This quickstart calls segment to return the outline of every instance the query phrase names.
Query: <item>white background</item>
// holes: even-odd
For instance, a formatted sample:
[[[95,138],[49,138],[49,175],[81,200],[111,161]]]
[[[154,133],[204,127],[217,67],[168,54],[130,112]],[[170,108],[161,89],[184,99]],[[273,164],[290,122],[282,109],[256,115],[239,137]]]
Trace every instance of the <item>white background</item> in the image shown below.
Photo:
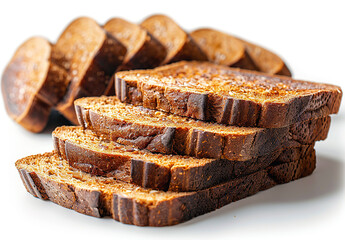
[[[34,134],[29,133],[16,124],[6,115],[1,97],[0,103],[1,189],[0,204],[1,208],[0,227],[1,240],[5,236],[13,238],[22,237],[29,239],[86,239],[135,239],[181,239],[193,237],[200,239],[228,238],[239,239],[253,238],[258,239],[330,239],[344,236],[345,209],[344,204],[345,124],[344,101],[341,114],[334,116],[328,139],[317,144],[318,166],[313,175],[304,179],[268,190],[177,226],[161,228],[143,228],[122,224],[110,219],[100,219],[89,217],[35,198],[26,192],[14,167],[15,160],[21,157],[52,150],[52,143],[50,133]],[[345,6],[339,1],[210,1],[127,1],[95,1],[91,2],[63,1],[4,1],[0,2],[0,71],[1,73],[17,47],[26,39],[34,35],[41,35],[54,42],[65,26],[73,19],[79,16],[90,16],[102,24],[112,17],[119,16],[134,22],[138,22],[153,13],[166,13],[187,30],[191,30],[201,27],[211,27],[231,33],[264,46],[283,56],[291,69],[295,78],[338,84],[345,90],[344,68],[345,42],[344,32],[345,22]]]

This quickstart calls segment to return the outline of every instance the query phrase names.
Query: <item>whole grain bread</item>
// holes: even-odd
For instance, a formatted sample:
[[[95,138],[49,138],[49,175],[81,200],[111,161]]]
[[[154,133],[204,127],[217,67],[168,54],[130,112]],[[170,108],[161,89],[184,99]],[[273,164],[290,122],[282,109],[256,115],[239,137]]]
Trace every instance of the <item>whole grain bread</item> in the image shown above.
[[[82,17],[73,21],[64,31],[59,38],[54,47],[52,58],[54,62],[68,71],[68,84],[67,91],[63,99],[59,103],[56,108],[60,112],[69,120],[74,124],[78,123],[75,113],[73,103],[75,99],[87,96],[99,96],[110,90],[107,89],[113,86],[110,80],[115,71],[121,64],[126,53],[126,49],[122,44],[103,29],[92,19],[86,17]]]
[[[282,127],[303,121],[330,115],[338,112],[340,105],[342,94],[341,88],[333,85],[296,80],[284,76],[270,75],[248,70],[230,68],[206,62],[189,62],[181,61],[181,62],[168,65],[149,70],[126,71],[115,73],[115,88],[116,96],[123,102],[134,104],[183,116],[211,122],[215,122],[227,125],[272,128]]]
[[[136,24],[132,23],[120,18],[112,18],[102,27],[117,39],[127,48],[127,52],[124,58],[122,66],[119,68],[124,69],[146,69],[153,68],[159,66],[161,62],[165,59],[166,55],[166,50],[164,46],[148,32],[140,26]]]
[[[51,201],[62,206],[90,216],[99,217],[110,216],[114,219],[123,223],[141,226],[165,226],[177,224],[191,219],[195,217],[215,210],[223,206],[279,184],[288,182],[311,174],[315,167],[315,151],[308,156],[297,161],[275,165],[244,177],[238,178],[204,190],[193,192],[163,192],[139,187],[135,185],[112,179],[92,176],[73,169],[53,152],[40,155],[30,156],[17,161],[16,165],[25,187],[29,193],[38,198]]]
[[[207,158],[235,160],[246,160],[257,156],[261,156],[282,148],[287,148],[307,144],[326,139],[330,124],[330,116],[326,117],[300,122],[290,126],[279,128],[255,128],[228,126],[214,123],[209,123],[201,121],[135,106],[121,102],[115,97],[92,97],[88,98],[82,98],[75,101],[75,107],[80,125],[95,132],[99,136],[103,138],[140,149],[144,149],[154,153],[186,155],[201,158]]]
[[[46,39],[39,37],[32,37],[23,43],[16,51],[14,55],[4,71],[2,77],[1,85],[3,98],[8,115],[14,120],[28,130],[34,132],[41,132],[47,124],[51,108],[62,98],[65,93],[65,88],[60,86],[65,85],[66,77],[67,73],[62,68],[51,62],[52,46]]]
[[[236,67],[253,70],[258,70],[251,58],[250,58],[242,41],[241,41],[234,37],[216,30],[210,29],[204,29],[196,30],[190,33],[191,36],[199,46],[208,56],[208,61],[218,64],[229,66]]]
[[[182,60],[192,60],[207,61],[207,56],[199,47],[191,37],[175,22],[170,18],[164,15],[152,15],[144,20],[140,25],[144,28],[159,41],[167,49],[167,54],[165,59],[161,64],[165,64]]]
[[[313,147],[314,143],[293,148],[284,149],[280,149],[263,156],[253,157],[243,160],[234,160],[198,158],[189,157],[174,155],[169,155],[153,154],[146,151],[141,151],[131,147],[125,146],[100,138],[90,130],[84,130],[80,127],[59,127],[53,133],[54,145],[57,152],[62,158],[68,161],[71,166],[91,174],[117,178],[128,182],[132,182],[143,187],[165,190],[176,191],[194,191],[204,189],[234,178],[252,173],[265,168],[274,162],[280,162],[280,159],[288,159],[291,161],[296,161],[313,151]]]

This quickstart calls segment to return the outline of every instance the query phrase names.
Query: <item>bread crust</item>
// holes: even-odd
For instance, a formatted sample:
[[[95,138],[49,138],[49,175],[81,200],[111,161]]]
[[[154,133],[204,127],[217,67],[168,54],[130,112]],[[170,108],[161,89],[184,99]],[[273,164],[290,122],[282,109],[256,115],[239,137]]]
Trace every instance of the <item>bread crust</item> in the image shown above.
[[[34,196],[45,200],[49,200],[57,204],[84,214],[96,217],[110,216],[114,219],[123,223],[141,226],[165,226],[174,225],[191,219],[195,217],[215,210],[230,203],[255,194],[260,191],[268,189],[278,184],[286,183],[311,174],[315,168],[315,152],[313,152],[304,158],[297,161],[276,165],[241,178],[235,179],[210,188],[199,191],[186,193],[176,193],[172,196],[169,192],[170,197],[164,200],[150,201],[149,199],[145,200],[141,197],[137,198],[134,193],[130,193],[125,190],[116,189],[110,191],[102,187],[87,187],[69,182],[63,178],[58,181],[38,171],[31,171],[27,170],[27,159],[17,160],[16,166],[27,190]],[[30,157],[35,159],[52,157],[51,153],[47,154],[34,156]],[[105,181],[96,177],[92,182]],[[83,174],[83,178],[91,178],[87,174]],[[113,180],[109,180],[107,184],[112,184]],[[125,186],[127,183],[119,183]]]
[[[151,70],[146,70],[125,72],[118,72],[115,76],[115,92],[120,101],[137,105],[141,105],[147,108],[164,111],[170,113],[206,121],[215,122],[227,125],[233,125],[253,127],[275,128],[287,126],[295,123],[326,116],[337,113],[339,109],[342,95],[341,88],[333,85],[313,83],[311,82],[294,80],[290,78],[282,76],[264,74],[252,71],[240,69],[233,69],[226,67],[204,62],[182,62],[176,63]],[[239,79],[264,79],[272,84],[277,81],[286,85],[293,84],[294,88],[298,89],[298,86],[308,85],[311,89],[302,94],[290,94],[288,99],[284,101],[266,100],[257,101],[249,98],[233,96],[222,93],[215,92],[203,91],[194,86],[189,88],[179,85],[180,87],[165,85],[163,76],[169,79],[173,79],[181,73],[183,75],[187,70],[187,78],[201,71],[221,73],[226,72],[235,82],[236,78],[232,77],[237,75]],[[158,84],[152,82],[150,78],[159,79],[164,82]],[[179,77],[180,82],[184,79]],[[223,74],[219,77],[225,77]]]
[[[150,123],[137,121],[140,116],[148,115],[153,119],[157,112],[132,106],[128,106],[128,113],[124,110],[125,120],[121,117],[117,117],[116,112],[121,110],[113,110],[112,117],[102,113],[98,106],[94,108],[93,103],[97,102],[101,106],[103,102],[106,109],[117,104],[126,109],[126,104],[119,103],[115,97],[101,97],[99,98],[90,98],[80,99],[75,102],[75,107],[80,126],[91,130],[103,138],[143,150],[147,150],[154,153],[186,155],[201,158],[208,158],[234,160],[246,160],[253,157],[268,154],[280,148],[287,148],[307,144],[326,139],[330,124],[330,116],[297,123],[293,125],[281,128],[265,129],[260,129],[234,128],[233,132],[212,132],[212,130],[202,129],[194,126],[197,122],[182,125],[176,124],[171,124],[167,126],[167,121],[162,120],[158,117]],[[132,115],[132,108],[143,114]],[[232,128],[214,124],[216,129],[217,125],[220,129]]]
[[[251,158],[244,160],[227,160],[223,159],[204,161],[198,161],[198,159],[188,158],[184,164],[176,162],[170,159],[170,165],[160,161],[160,155],[150,155],[144,151],[131,150],[135,154],[127,153],[128,149],[109,152],[102,150],[108,147],[102,143],[101,139],[94,139],[99,145],[90,144],[87,146],[67,137],[61,137],[64,135],[68,136],[68,131],[72,131],[75,129],[66,127],[57,129],[53,133],[54,144],[56,152],[73,167],[91,174],[109,177],[114,177],[121,180],[135,183],[139,186],[161,190],[180,191],[195,191],[211,187],[224,181],[247,175],[265,168],[274,162],[279,162],[288,159],[291,161],[297,161],[310,153],[313,149],[314,143],[293,148],[280,149],[265,155]]]

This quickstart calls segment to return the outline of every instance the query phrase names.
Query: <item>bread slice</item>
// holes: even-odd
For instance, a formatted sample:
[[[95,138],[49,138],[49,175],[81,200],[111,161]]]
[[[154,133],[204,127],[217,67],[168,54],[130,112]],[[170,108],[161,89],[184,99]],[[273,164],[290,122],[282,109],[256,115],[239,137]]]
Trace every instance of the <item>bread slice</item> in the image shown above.
[[[122,62],[126,52],[126,48],[117,40],[100,27],[93,19],[83,17],[73,20],[61,35],[54,47],[53,56],[53,60],[60,66],[64,68],[68,71],[68,77],[69,83],[67,91],[63,99],[57,106],[57,110],[61,112],[65,117],[73,123],[77,125],[77,119],[75,113],[73,104],[74,100],[80,97],[91,96],[98,96],[104,94],[109,86],[113,86],[110,82],[111,77]]]
[[[190,33],[191,36],[199,46],[208,56],[208,60],[214,63],[229,66],[236,67],[253,70],[258,70],[251,58],[250,58],[242,41],[241,41],[234,37],[216,30],[203,28],[196,30]]]
[[[52,153],[30,156],[17,161],[16,165],[27,191],[36,197],[53,202],[62,206],[84,214],[96,217],[110,216],[114,219],[123,223],[144,226],[164,226],[177,224],[191,219],[195,217],[215,210],[223,206],[279,184],[288,182],[311,174],[315,167],[315,151],[306,157],[297,161],[272,166],[247,176],[229,181],[207,189],[195,192],[165,192],[142,188],[138,186],[109,178],[97,177],[72,169],[66,161],[60,160],[56,154]]]
[[[312,144],[313,142],[326,139],[330,124],[330,117],[326,117],[297,123],[288,127],[268,129],[229,126],[213,123],[209,123],[153,110],[143,108],[120,102],[116,97],[92,97],[88,98],[82,98],[75,101],[75,107],[80,125],[93,131],[103,138],[140,149],[144,149],[154,153],[186,155],[201,158],[207,158],[235,160],[245,160],[270,153],[281,148],[287,148],[297,146],[301,144]]]
[[[259,70],[260,71],[270,74],[275,74],[280,75],[291,76],[291,72],[290,71],[284,62],[279,56],[272,52],[262,47],[244,40],[238,38],[238,40],[242,41],[245,46],[248,53],[250,57]]]
[[[39,37],[32,37],[23,43],[16,51],[3,73],[1,82],[2,92],[6,109],[9,116],[21,125],[26,129],[33,132],[41,132],[47,124],[51,108],[54,105],[62,98],[65,93],[65,89],[61,86],[65,85],[66,73],[62,68],[51,62],[52,46],[46,39]]]
[[[274,53],[264,48],[217,30],[206,28],[201,28],[190,33],[190,34],[208,56],[211,61],[220,64],[248,69],[252,70],[256,70],[267,73],[272,74],[291,76],[291,73],[282,59]],[[240,60],[237,64],[233,65],[236,61]]]
[[[124,59],[122,64],[121,69],[146,69],[153,68],[159,66],[161,62],[165,59],[166,55],[166,50],[164,46],[143,28],[136,24],[132,23],[120,18],[112,18],[102,27],[117,39],[127,48],[127,52]]]
[[[165,64],[182,60],[192,60],[207,61],[207,56],[199,47],[194,41],[179,25],[170,18],[164,15],[154,15],[145,19],[140,25],[145,29],[158,40],[159,40],[166,49],[167,53],[166,57],[162,64]]]
[[[333,85],[294,80],[288,77],[264,74],[252,71],[240,69],[234,69],[206,62],[187,62],[181,62],[159,67],[153,70],[143,70],[118,72],[115,76],[115,88],[116,96],[123,102],[129,103],[196,119],[230,125],[271,128],[282,127],[306,120],[327,116],[338,112],[340,105],[342,94],[341,88]]]
[[[84,130],[80,127],[58,127],[53,133],[54,145],[56,150],[60,156],[69,162],[71,166],[86,172],[96,175],[111,177],[134,183],[140,186],[162,190],[181,191],[194,191],[207,188],[215,185],[227,180],[252,173],[267,167],[273,162],[285,159],[297,160],[310,152],[313,148],[314,142],[310,145],[303,145],[295,148],[281,149],[263,156],[254,157],[244,160],[209,159],[205,158],[200,159],[175,155],[169,155],[153,154],[146,151],[142,151],[110,141],[105,140],[99,137],[90,130]]]

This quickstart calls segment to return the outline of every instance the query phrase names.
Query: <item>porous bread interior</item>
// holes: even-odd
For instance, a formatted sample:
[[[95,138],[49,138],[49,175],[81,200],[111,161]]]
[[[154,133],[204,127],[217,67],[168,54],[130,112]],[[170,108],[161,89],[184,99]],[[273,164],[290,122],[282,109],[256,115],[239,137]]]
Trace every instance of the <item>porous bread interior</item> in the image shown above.
[[[227,126],[215,123],[209,123],[202,121],[200,121],[189,118],[149,109],[120,102],[116,97],[107,97],[103,96],[101,97],[97,97],[81,98],[75,101],[75,105],[77,105],[106,117],[113,118],[117,120],[126,121],[140,125],[144,125],[166,127],[172,127],[191,128],[214,133],[223,134],[246,135],[259,132],[265,130],[262,128],[253,128],[245,127]]]
[[[168,87],[177,91],[197,93],[203,94],[210,93],[225,97],[248,100],[262,104],[270,102],[284,103],[293,98],[310,94],[323,90],[336,89],[334,86],[330,85],[292,79],[288,77],[264,74],[252,71],[231,68],[206,62],[198,62],[194,61],[190,62],[183,61],[164,66],[151,70],[142,70],[122,72],[116,73],[116,77],[124,80],[128,82],[139,82],[138,85],[144,84],[155,86],[159,86],[164,88]]]
[[[51,181],[59,183],[66,184],[82,189],[100,191],[110,196],[114,193],[133,198],[140,201],[145,202],[148,204],[153,204],[158,201],[164,201],[173,198],[192,194],[193,193],[175,192],[164,192],[140,187],[136,185],[124,182],[111,178],[96,176],[91,176],[91,175],[75,169],[71,168],[65,160],[59,158],[57,154],[54,151],[49,153],[34,155],[16,161],[15,165],[18,170],[23,169],[29,172],[34,172],[41,177],[41,176]]]
[[[122,145],[102,138],[103,137],[98,137],[95,133],[90,130],[85,130],[81,127],[70,127],[62,126],[64,127],[59,127],[54,130],[53,135],[54,136],[60,139],[77,145],[83,148],[95,151],[97,152],[109,154],[115,157],[118,156],[127,156],[134,159],[138,159],[160,164],[169,168],[176,167],[183,167],[188,168],[196,166],[201,166],[216,160],[203,158],[200,159],[187,156],[170,155],[154,154],[147,151],[142,150],[138,150],[131,147]]]
[[[124,59],[124,63],[133,57],[137,53],[144,44],[147,37],[147,32],[139,26],[135,24],[129,22],[120,18],[112,18],[102,27],[111,34],[121,42],[127,49],[127,53]]]
[[[2,86],[4,91],[12,113],[17,116],[25,112],[27,106],[31,103],[46,79],[50,64],[51,49],[51,45],[46,39],[38,37],[33,37],[26,41],[18,48],[4,72],[3,77],[2,75],[3,81]]]
[[[166,59],[171,60],[183,46],[188,38],[186,33],[170,18],[166,16],[162,15],[154,15],[144,20],[140,25],[149,32],[157,39],[158,39],[167,50],[167,54]]]
[[[244,57],[245,53],[245,48],[242,42],[231,36],[215,30],[209,29],[200,29],[191,33],[192,38],[197,42],[200,47],[207,55],[210,60],[215,63],[229,66],[237,62]]]
[[[69,75],[69,79],[72,85],[77,85],[82,79],[93,60],[106,39],[106,33],[94,20],[86,17],[82,17],[73,21],[65,30],[61,35],[54,47],[54,54],[53,56],[57,64],[67,70]],[[68,95],[71,95],[70,91]]]

